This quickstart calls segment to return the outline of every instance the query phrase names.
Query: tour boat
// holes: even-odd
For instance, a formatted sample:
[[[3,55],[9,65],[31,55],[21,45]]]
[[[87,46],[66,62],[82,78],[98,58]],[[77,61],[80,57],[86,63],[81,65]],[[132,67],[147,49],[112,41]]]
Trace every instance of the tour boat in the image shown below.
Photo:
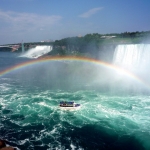
[[[61,102],[60,102],[59,106],[62,108],[66,108],[64,109],[68,108],[66,109],[73,108],[79,108],[80,106],[81,105],[73,102],[69,102],[63,101]]]

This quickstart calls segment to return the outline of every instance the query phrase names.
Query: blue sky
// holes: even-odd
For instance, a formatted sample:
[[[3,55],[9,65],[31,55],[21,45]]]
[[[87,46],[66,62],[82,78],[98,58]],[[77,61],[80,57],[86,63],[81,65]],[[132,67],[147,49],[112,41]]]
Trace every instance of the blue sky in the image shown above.
[[[150,31],[150,0],[0,0],[0,45],[4,44],[8,44],[19,43],[23,40],[25,42],[36,42],[46,40],[58,40],[66,37],[83,36],[90,33],[100,33],[98,34],[115,33],[129,32],[140,31]]]

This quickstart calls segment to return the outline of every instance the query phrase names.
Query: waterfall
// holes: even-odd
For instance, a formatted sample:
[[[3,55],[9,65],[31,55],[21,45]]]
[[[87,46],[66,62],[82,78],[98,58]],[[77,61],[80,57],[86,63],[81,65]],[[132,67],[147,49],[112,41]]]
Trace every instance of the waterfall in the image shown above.
[[[143,85],[139,84],[134,83],[136,82],[128,81],[127,78],[122,78],[118,76],[117,75],[118,80],[122,80],[123,81],[121,85],[121,82],[114,81],[115,87],[117,82],[118,83],[123,87],[124,86],[128,86],[130,90],[132,90],[131,89],[135,91],[138,89],[138,91],[144,91],[149,90],[150,84],[150,77],[149,79],[150,73],[150,44],[130,44],[128,45],[118,45],[115,50],[113,60],[113,64],[118,66],[130,72],[143,83]]]
[[[150,44],[131,44],[129,45],[118,45],[115,50],[113,61],[113,64],[129,69],[146,69],[148,67],[149,69],[150,63]]]
[[[30,49],[19,57],[23,57],[32,58],[37,58],[48,53],[48,52],[52,51],[52,46],[37,46],[34,48]]]

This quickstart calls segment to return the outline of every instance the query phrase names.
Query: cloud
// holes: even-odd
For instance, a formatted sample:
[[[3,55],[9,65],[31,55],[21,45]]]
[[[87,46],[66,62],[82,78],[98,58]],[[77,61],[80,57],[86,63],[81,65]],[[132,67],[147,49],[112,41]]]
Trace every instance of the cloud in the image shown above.
[[[45,16],[32,13],[21,13],[10,11],[4,11],[0,10],[0,22],[1,26],[0,27],[0,31],[4,28],[8,30],[13,32],[22,31],[41,30],[39,29],[50,28],[52,26],[56,25],[62,18],[62,17],[57,15]]]
[[[91,9],[88,11],[80,15],[79,16],[79,17],[86,18],[87,18],[95,14],[99,11],[103,9],[103,7],[97,7],[99,8],[95,8]]]

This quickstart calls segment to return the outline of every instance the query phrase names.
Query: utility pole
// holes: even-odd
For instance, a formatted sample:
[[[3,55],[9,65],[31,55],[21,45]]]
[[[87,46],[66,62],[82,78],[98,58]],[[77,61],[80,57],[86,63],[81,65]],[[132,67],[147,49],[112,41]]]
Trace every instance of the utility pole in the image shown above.
[[[24,53],[24,44],[22,40],[22,53]]]

